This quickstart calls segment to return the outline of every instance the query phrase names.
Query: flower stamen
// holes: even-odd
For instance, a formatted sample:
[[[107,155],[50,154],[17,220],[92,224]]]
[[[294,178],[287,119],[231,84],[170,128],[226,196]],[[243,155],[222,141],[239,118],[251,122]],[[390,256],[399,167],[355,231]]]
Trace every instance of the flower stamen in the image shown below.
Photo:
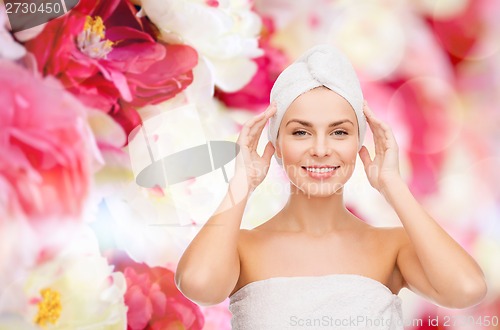
[[[38,312],[34,320],[36,324],[42,327],[46,326],[48,323],[55,324],[60,317],[62,308],[61,302],[60,293],[49,288],[41,289],[42,300],[38,304]]]
[[[104,40],[105,36],[105,26],[101,17],[97,16],[96,15],[95,19],[87,15],[83,31],[78,35],[77,39],[78,47],[80,51],[90,57],[95,58],[106,58],[107,54],[112,51],[113,42],[109,40]]]

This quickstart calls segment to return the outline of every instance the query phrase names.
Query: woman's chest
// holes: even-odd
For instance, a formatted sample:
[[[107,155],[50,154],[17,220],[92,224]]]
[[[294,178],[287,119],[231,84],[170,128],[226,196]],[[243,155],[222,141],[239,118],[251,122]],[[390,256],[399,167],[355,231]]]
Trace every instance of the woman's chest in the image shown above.
[[[385,239],[372,233],[367,235],[347,233],[343,235],[319,237],[308,237],[297,235],[268,235],[264,232],[241,239],[239,244],[240,264],[240,276],[236,289],[248,283],[268,278],[282,276],[315,276],[340,273],[364,275],[388,285],[393,281],[397,251],[395,245]]]

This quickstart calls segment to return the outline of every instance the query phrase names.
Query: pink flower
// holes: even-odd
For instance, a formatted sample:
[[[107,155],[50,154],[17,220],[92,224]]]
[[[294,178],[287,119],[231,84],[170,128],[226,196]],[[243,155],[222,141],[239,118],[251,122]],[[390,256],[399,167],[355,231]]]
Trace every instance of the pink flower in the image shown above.
[[[271,37],[274,32],[274,22],[269,18],[263,17],[264,30],[259,41],[259,47],[264,50],[264,55],[253,60],[259,66],[257,71],[250,82],[237,92],[230,93],[224,92],[220,89],[216,89],[215,96],[228,106],[231,107],[243,108],[255,111],[259,111],[269,104],[269,95],[272,87],[279,74],[285,67],[288,63],[288,59],[283,52],[271,46],[270,41]]]
[[[391,123],[396,133],[400,126],[403,133],[399,135],[398,144],[402,153],[404,153],[412,169],[408,182],[412,192],[420,197],[436,193],[438,186],[438,179],[444,163],[446,150],[456,131],[456,127],[447,108],[447,100],[452,100],[452,96],[443,97],[444,93],[438,94],[431,92],[441,87],[438,80],[421,80],[417,79],[411,80],[412,77],[405,76],[399,80],[395,80],[390,83],[363,83],[363,92],[365,99],[369,100],[371,106],[382,119]],[[365,139],[366,144],[369,139]]]
[[[204,306],[200,307],[203,312],[205,318],[205,322],[203,330],[231,330],[231,318],[232,314],[229,310],[229,298],[223,301],[223,302],[213,306]]]
[[[123,271],[127,282],[127,290],[125,294],[125,303],[128,307],[127,319],[128,329],[133,330],[149,329],[154,330],[183,329],[191,329],[193,330],[202,329],[204,324],[204,317],[198,305],[186,298],[177,288],[174,281],[174,272],[166,268],[160,267],[155,267],[151,268],[144,264],[137,263],[133,261],[124,254],[115,254],[111,259],[117,270]]]
[[[157,33],[147,19],[138,19],[136,9],[128,0],[103,0],[97,1],[81,0],[77,6],[67,15],[49,22],[38,37],[27,42],[26,49],[35,55],[40,71],[45,75],[54,75],[62,81],[64,86],[87,105],[109,113],[128,133],[142,121],[134,108],[158,103],[171,98],[188,86],[193,81],[192,69],[197,63],[198,58],[195,50],[186,45],[170,45],[158,42],[155,37]]]
[[[59,82],[51,77],[45,79],[35,76],[23,68],[11,62],[0,59],[0,119],[0,155],[0,220],[26,215],[31,220],[43,218],[78,217],[88,192],[91,171],[90,162],[93,156],[92,151],[95,145],[85,119],[85,108],[73,97],[63,89]]]
[[[468,54],[473,48],[485,27],[485,21],[481,14],[480,8],[480,4],[486,1],[479,0],[469,2],[467,8],[457,15],[443,19],[433,17],[429,17],[430,24],[434,31],[435,36],[439,39],[443,46],[443,50],[447,51],[451,61],[456,65],[466,58]]]
[[[136,329],[145,329],[154,314],[159,315],[164,315],[166,310],[166,305],[167,299],[165,293],[162,292],[158,283],[152,283],[151,279],[148,274],[138,274],[132,267],[127,267],[124,272],[124,274],[127,280],[128,286],[125,296],[125,300],[128,307],[127,319],[129,328]]]

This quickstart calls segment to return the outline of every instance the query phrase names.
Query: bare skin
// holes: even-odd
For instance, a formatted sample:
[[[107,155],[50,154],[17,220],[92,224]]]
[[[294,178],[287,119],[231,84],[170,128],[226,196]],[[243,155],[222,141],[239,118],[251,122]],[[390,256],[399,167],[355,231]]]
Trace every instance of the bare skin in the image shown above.
[[[365,103],[364,112],[375,142],[375,158],[371,158],[365,146],[359,148],[355,113],[345,99],[331,91],[318,87],[299,96],[288,109],[280,126],[276,148],[269,142],[262,156],[255,152],[260,136],[268,119],[275,113],[276,108],[272,106],[245,124],[237,141],[241,149],[236,161],[236,170],[228,188],[233,197],[226,196],[218,209],[203,227],[187,248],[178,264],[175,279],[177,286],[185,296],[201,305],[210,306],[221,302],[249,283],[274,277],[293,276],[318,276],[341,273],[356,274],[371,278],[386,286],[395,294],[405,287],[439,306],[450,308],[466,308],[479,303],[484,297],[487,290],[483,272],[475,261],[422,207],[413,196],[399,174],[398,147],[392,132],[388,125],[379,120]],[[279,213],[261,225],[251,230],[240,230],[243,213],[249,196],[266,176],[273,153],[282,159],[284,168],[290,181],[291,192],[287,204]],[[343,185],[350,179],[358,154],[360,158],[370,185],[380,193],[397,214],[403,226],[388,228],[373,227],[351,214],[343,203]],[[317,179],[308,169],[320,165],[337,168],[329,179]]]
[[[357,120],[354,112],[348,103],[340,96],[324,89],[315,89],[301,96],[294,101],[283,118],[278,139],[277,156],[281,157],[291,183],[291,193],[287,204],[279,213],[261,225],[251,230],[240,230],[238,245],[240,260],[240,276],[232,294],[248,283],[273,277],[308,276],[317,276],[342,273],[362,275],[373,279],[388,287],[396,295],[404,285],[402,276],[396,264],[400,244],[395,228],[379,228],[369,225],[352,214],[346,208],[343,199],[343,184],[350,178],[359,147],[357,133]],[[341,170],[336,178],[320,181],[309,178],[301,168],[304,164],[330,164],[341,165]],[[332,128],[328,126],[328,122],[337,122],[345,119],[352,122]],[[330,109],[335,109],[336,115],[324,116],[327,111],[334,112]],[[298,120],[307,126],[293,121]]]
[[[399,245],[393,228],[377,228],[363,222],[353,216],[352,223],[343,228],[339,228],[335,233],[331,233],[320,236],[313,236],[296,232],[289,232],[279,229],[279,219],[274,217],[265,223],[251,230],[241,230],[238,245],[238,249],[240,257],[240,274],[239,279],[231,295],[249,283],[274,277],[303,276],[318,276],[343,273],[361,275],[376,280],[390,289],[394,294],[398,293],[405,283],[396,265],[396,261]]]

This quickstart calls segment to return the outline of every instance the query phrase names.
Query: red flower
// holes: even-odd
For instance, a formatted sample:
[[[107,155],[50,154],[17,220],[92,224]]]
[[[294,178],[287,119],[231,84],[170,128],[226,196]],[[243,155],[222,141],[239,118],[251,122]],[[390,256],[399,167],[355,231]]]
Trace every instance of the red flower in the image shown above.
[[[195,50],[186,45],[170,45],[159,42],[155,39],[154,27],[145,19],[136,18],[137,10],[128,0],[81,0],[79,4],[67,15],[49,22],[40,35],[26,43],[26,49],[35,55],[40,71],[45,75],[54,75],[63,82],[64,86],[87,105],[107,112],[129,132],[141,122],[135,108],[158,103],[171,98],[184,89],[193,81],[192,69],[197,63],[198,57]]]
[[[128,307],[127,318],[128,329],[133,330],[147,329],[152,330],[185,329],[191,329],[193,330],[202,329],[204,324],[204,317],[198,305],[186,298],[177,288],[174,281],[174,272],[166,268],[158,267],[151,268],[144,264],[140,264],[133,261],[124,254],[112,256],[112,263],[116,266],[118,271],[123,271],[127,282],[127,290],[125,294],[125,303]]]

